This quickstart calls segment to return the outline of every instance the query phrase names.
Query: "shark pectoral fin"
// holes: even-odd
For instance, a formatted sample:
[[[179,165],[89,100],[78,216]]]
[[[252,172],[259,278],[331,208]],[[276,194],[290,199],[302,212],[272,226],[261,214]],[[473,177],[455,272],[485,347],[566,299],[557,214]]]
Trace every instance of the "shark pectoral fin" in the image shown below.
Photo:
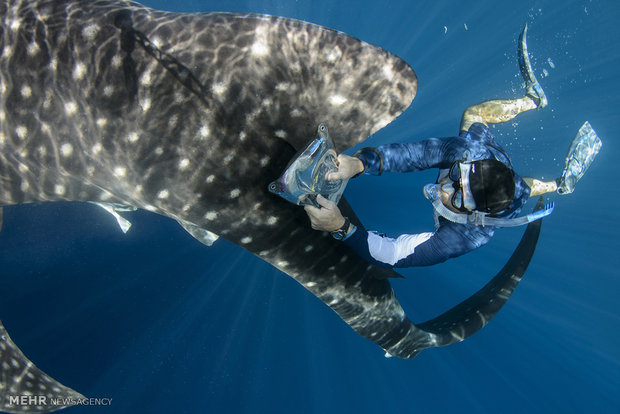
[[[523,276],[535,251],[541,228],[542,220],[538,220],[529,224],[519,244],[504,267],[500,271],[489,283],[468,299],[441,315],[431,320],[417,325],[420,329],[436,335],[437,343],[433,346],[446,346],[461,341],[480,330],[497,314],[513,292]],[[537,211],[543,208],[543,200],[541,196],[534,210]]]
[[[138,210],[132,206],[121,205],[123,204],[109,203],[89,202],[100,207],[106,211],[110,214],[116,219],[119,226],[123,233],[127,233],[130,228],[132,224],[131,222],[120,215],[119,212],[130,212]]]
[[[181,220],[177,220],[180,225],[191,235],[200,242],[208,246],[212,246],[213,244],[219,237],[218,235],[214,233],[188,222]]]
[[[80,399],[85,399],[83,395],[61,384],[36,367],[19,349],[11,339],[0,321],[0,412],[17,413],[32,412],[45,413],[54,411],[74,405]]]

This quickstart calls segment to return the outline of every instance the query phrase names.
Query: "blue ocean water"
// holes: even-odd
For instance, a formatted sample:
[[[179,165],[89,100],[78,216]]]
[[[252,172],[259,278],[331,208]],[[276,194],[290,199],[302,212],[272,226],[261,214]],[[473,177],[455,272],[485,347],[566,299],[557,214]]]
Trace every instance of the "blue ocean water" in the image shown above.
[[[521,174],[552,179],[560,174],[569,143],[582,123],[588,119],[604,142],[596,162],[569,196],[552,195],[557,210],[544,221],[538,248],[523,281],[497,317],[480,332],[458,345],[425,351],[413,360],[386,359],[376,345],[358,336],[325,305],[284,274],[232,244],[220,240],[209,248],[198,243],[173,221],[143,211],[130,214],[134,227],[124,236],[110,216],[93,206],[64,203],[6,207],[0,240],[0,317],[16,343],[45,372],[89,397],[113,397],[111,407],[74,408],[71,412],[147,413],[194,412],[266,413],[487,412],[620,413],[620,260],[616,212],[620,194],[616,184],[617,128],[620,87],[620,3],[611,0],[438,2],[282,1],[148,1],[147,6],[173,11],[236,11],[266,13],[301,19],[342,31],[398,54],[416,70],[420,83],[416,101],[402,116],[366,141],[365,146],[456,134],[463,108],[481,100],[523,96],[523,87],[516,58],[516,42],[523,25],[528,22],[528,44],[538,76],[549,97],[548,108],[529,112],[492,130]],[[523,229],[501,229],[488,245],[468,255],[431,268],[404,270],[405,279],[391,283],[412,321],[428,320],[472,294],[501,268],[514,249]],[[432,230],[431,205],[422,197],[421,186],[434,180],[436,172],[353,179],[344,193],[368,228],[392,234]]]

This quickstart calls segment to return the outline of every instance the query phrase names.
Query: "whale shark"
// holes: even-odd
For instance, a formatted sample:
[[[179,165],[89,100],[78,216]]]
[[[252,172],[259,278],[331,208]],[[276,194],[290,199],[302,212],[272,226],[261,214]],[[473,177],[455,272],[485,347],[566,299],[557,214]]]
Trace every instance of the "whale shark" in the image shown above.
[[[277,179],[296,152],[305,146],[321,123],[328,124],[338,153],[356,145],[397,118],[413,101],[419,84],[414,70],[398,56],[346,34],[306,22],[276,16],[230,13],[176,13],[154,10],[133,2],[106,0],[11,0],[0,3],[0,206],[59,201],[90,202],[102,206],[119,218],[123,211],[142,209],[174,219],[205,246],[222,238],[261,258],[292,278],[327,305],[357,333],[379,345],[389,357],[412,358],[424,349],[460,342],[486,325],[504,304],[521,279],[534,252],[541,226],[540,221],[530,224],[508,263],[488,284],[470,298],[435,319],[418,324],[409,321],[388,280],[400,274],[371,265],[328,234],[312,230],[302,209],[267,191],[269,183]],[[0,410],[11,412],[47,412],[72,405],[83,396],[41,372],[19,349],[0,323]],[[363,225],[343,197],[338,206],[355,224]]]

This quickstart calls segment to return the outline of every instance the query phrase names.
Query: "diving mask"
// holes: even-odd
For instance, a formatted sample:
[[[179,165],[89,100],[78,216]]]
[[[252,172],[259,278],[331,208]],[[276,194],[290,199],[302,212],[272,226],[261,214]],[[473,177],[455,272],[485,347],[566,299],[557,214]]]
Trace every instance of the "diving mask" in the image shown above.
[[[528,214],[529,215],[513,218],[503,218],[491,217],[486,213],[475,210],[469,213],[457,213],[447,208],[442,202],[440,198],[441,185],[437,184],[429,184],[424,187],[424,195],[432,204],[434,209],[437,214],[452,222],[460,224],[467,224],[479,226],[512,227],[523,225],[550,215],[554,208],[554,203],[547,204],[544,209]]]

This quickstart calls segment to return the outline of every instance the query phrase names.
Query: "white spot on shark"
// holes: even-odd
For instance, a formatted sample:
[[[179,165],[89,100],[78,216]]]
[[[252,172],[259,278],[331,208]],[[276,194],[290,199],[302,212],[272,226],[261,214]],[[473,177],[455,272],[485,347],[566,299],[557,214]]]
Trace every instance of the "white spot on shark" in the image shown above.
[[[338,106],[344,104],[347,100],[346,98],[340,95],[331,95],[328,99],[329,103],[333,105]]]
[[[280,130],[275,131],[275,135],[279,138],[283,139],[287,138],[288,135],[286,131],[280,129]]]
[[[150,109],[151,105],[152,102],[150,98],[146,98],[142,100],[140,105],[141,105],[143,111],[146,112]]]
[[[290,84],[285,82],[282,82],[277,84],[275,89],[279,91],[286,91],[290,88]]]
[[[267,221],[267,224],[271,225],[275,225],[277,223],[278,219],[276,217],[272,216],[270,216]]]
[[[241,243],[243,244],[247,244],[252,242],[252,238],[250,237],[245,237],[241,239]]]
[[[190,164],[190,163],[189,159],[185,158],[179,162],[179,166],[178,164],[180,170],[184,170],[188,168]]]
[[[199,136],[204,139],[210,135],[210,131],[207,125],[202,125],[199,131]]]
[[[20,20],[16,19],[9,21],[9,28],[13,31],[15,31],[19,30],[20,26],[21,25]]]
[[[79,62],[75,65],[75,66],[73,70],[73,76],[74,80],[78,81],[83,79],[86,73],[86,67],[83,63]]]
[[[168,120],[168,126],[172,128],[173,128],[177,125],[178,121],[178,115],[176,114],[174,114],[170,116]]]
[[[222,164],[228,165],[233,159],[235,155],[235,153],[230,153],[224,157],[222,161],[224,163]]]
[[[27,49],[27,53],[30,57],[34,57],[40,50],[40,49],[36,43],[32,43],[28,45]]]
[[[98,118],[96,121],[97,126],[100,128],[101,128],[105,127],[107,123],[107,119],[103,118]]]
[[[305,252],[307,253],[311,251],[312,249],[313,251],[313,246],[311,245],[307,245],[304,249]]]
[[[32,89],[29,85],[25,85],[21,88],[20,93],[24,99],[25,98],[30,98],[32,95]]]
[[[241,193],[241,192],[238,188],[231,190],[230,194],[229,194],[231,199],[234,198],[238,198]]]
[[[127,140],[131,143],[135,143],[139,140],[139,136],[137,132],[133,131],[134,132],[130,132],[127,136]]]
[[[151,72],[149,71],[145,71],[140,78],[140,84],[144,86],[150,86],[152,83]]]
[[[111,61],[111,66],[116,69],[118,69],[121,67],[122,63],[122,56],[117,54],[118,55],[113,56],[112,60]]]
[[[161,155],[165,152],[164,151],[162,147],[157,147],[154,151],[156,155],[160,156]]]
[[[93,41],[95,38],[100,29],[99,28],[96,24],[92,24],[87,26],[82,29],[82,35],[85,39],[89,41]]]
[[[214,211],[210,211],[205,214],[205,218],[210,221],[212,221],[216,219],[218,214]]]
[[[120,166],[114,168],[114,175],[117,177],[123,177],[126,175],[126,171],[127,171],[125,167],[120,167]]]
[[[111,85],[106,85],[103,89],[103,94],[105,97],[110,98],[114,93],[114,87]]]
[[[259,57],[267,55],[269,51],[269,49],[267,41],[266,32],[265,28],[258,28],[257,30],[255,42],[251,45],[251,53],[255,56]]]
[[[212,88],[213,93],[220,96],[224,94],[226,92],[227,88],[225,84],[221,83],[215,83]]]
[[[328,61],[333,63],[334,62],[341,58],[342,54],[342,53],[339,48],[335,48],[330,50],[324,53]]]
[[[73,146],[69,143],[63,143],[60,148],[60,152],[63,157],[68,157],[72,155],[73,151]]]
[[[383,67],[383,74],[385,75],[386,79],[390,81],[393,79],[394,75],[394,71],[392,67],[387,65]]]
[[[77,104],[73,101],[70,101],[65,104],[65,111],[68,115],[72,115],[76,113],[78,108]]]
[[[19,138],[23,139],[27,136],[28,132],[28,131],[27,127],[23,126],[18,126],[15,131]]]
[[[169,191],[166,189],[162,190],[156,196],[160,199],[167,199],[169,196]]]
[[[264,167],[269,163],[270,159],[270,157],[269,156],[265,156],[260,160],[260,164],[263,168]]]
[[[207,177],[206,182],[210,184],[214,182],[215,178],[216,177],[212,174]]]
[[[96,155],[100,153],[103,147],[102,146],[100,143],[96,143],[96,144],[92,146],[91,151],[92,151],[94,155]]]
[[[54,190],[55,194],[59,195],[63,195],[66,193],[66,189],[64,185],[58,184],[57,183],[54,187]]]

